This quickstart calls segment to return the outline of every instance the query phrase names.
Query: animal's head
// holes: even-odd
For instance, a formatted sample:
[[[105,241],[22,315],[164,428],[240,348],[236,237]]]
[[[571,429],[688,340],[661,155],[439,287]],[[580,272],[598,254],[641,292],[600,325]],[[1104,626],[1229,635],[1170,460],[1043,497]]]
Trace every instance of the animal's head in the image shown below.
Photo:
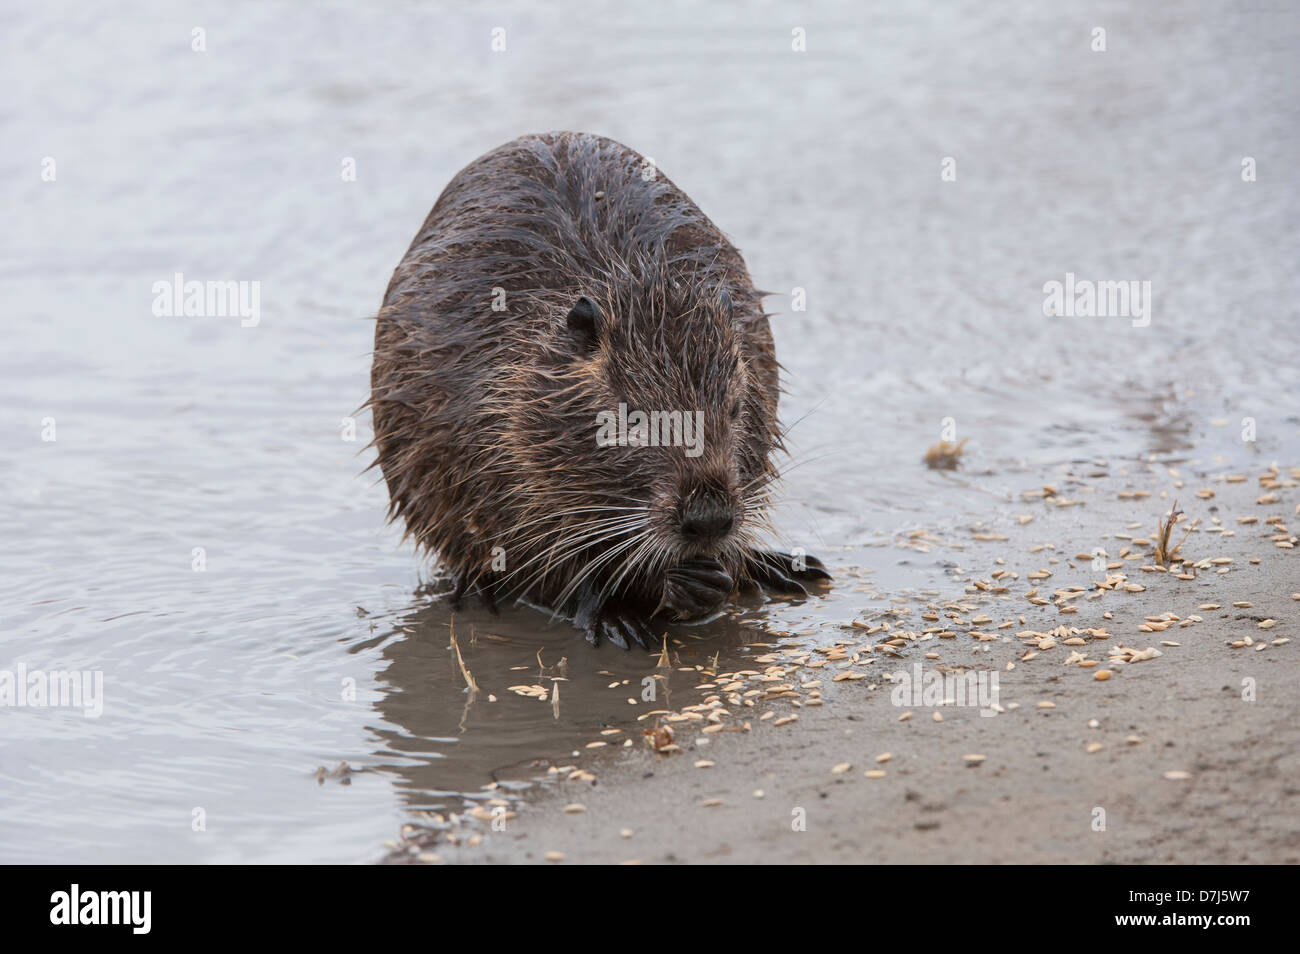
[[[769,459],[779,440],[776,418],[776,373],[766,321],[752,292],[739,302],[717,278],[696,282],[674,278],[661,266],[621,274],[556,309],[546,360],[534,371],[544,383],[515,439],[529,442],[530,474],[546,486],[532,488],[531,499],[552,508],[561,524],[559,553],[580,552],[594,578],[620,582],[652,577],[682,560],[706,557],[730,563],[762,526],[773,469]]]

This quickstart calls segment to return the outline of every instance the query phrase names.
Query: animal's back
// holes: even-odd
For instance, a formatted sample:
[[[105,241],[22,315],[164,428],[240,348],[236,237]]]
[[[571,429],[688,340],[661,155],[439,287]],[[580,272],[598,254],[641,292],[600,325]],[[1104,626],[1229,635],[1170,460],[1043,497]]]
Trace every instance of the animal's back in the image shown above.
[[[749,278],[739,253],[690,199],[637,152],[612,140],[584,133],[561,132],[522,137],[491,151],[461,170],[443,191],[390,282],[383,306],[389,317],[399,314],[406,318],[412,298],[418,306],[409,317],[471,316],[488,325],[517,323],[521,317],[545,322],[546,306],[565,308],[594,279],[601,280],[620,264],[663,250],[673,268],[702,279]],[[493,289],[504,289],[507,305],[497,312],[491,309]]]

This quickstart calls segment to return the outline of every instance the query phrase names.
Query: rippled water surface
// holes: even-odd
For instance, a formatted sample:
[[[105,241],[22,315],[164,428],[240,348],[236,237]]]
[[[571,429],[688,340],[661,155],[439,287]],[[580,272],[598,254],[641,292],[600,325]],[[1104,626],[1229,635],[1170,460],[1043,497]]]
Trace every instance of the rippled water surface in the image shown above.
[[[468,703],[450,653],[447,610],[418,590],[430,572],[383,522],[386,494],[368,473],[366,417],[350,442],[343,423],[367,397],[371,322],[389,275],[446,180],[477,155],[519,134],[567,127],[610,135],[651,156],[739,245],[769,299],[796,440],[777,525],[813,552],[985,514],[1049,462],[1165,453],[1230,463],[1296,457],[1300,378],[1296,371],[1300,16],[1281,4],[841,3],[730,14],[699,4],[573,6],[424,4],[10,5],[0,15],[3,57],[0,406],[0,666],[103,671],[103,716],[29,707],[0,708],[0,860],[373,861],[413,808],[450,804],[490,780],[520,779],[629,716],[622,680],[638,681],[651,667],[646,657],[586,648],[569,628],[530,611],[455,620],[466,662],[486,688],[532,683],[567,656],[561,707],[508,693]],[[1148,328],[1117,318],[1044,318],[1042,285],[1070,271],[1082,278],[1151,280],[1154,306]],[[154,316],[152,285],[174,275],[261,282],[260,322]],[[918,465],[946,416],[970,442],[964,471],[933,474]],[[729,651],[746,630],[726,621],[688,638],[686,655]],[[359,770],[344,784],[314,774],[343,760]],[[1093,27],[1107,28],[1107,52],[1089,50]],[[1254,419],[1258,442],[1241,442],[1241,418]],[[807,30],[807,52],[791,52],[793,28]],[[957,181],[940,181],[944,157],[956,159]],[[1257,182],[1241,181],[1245,156],[1257,160]],[[806,290],[807,311],[790,312],[794,288]],[[491,29],[501,26],[507,50],[491,51]]]

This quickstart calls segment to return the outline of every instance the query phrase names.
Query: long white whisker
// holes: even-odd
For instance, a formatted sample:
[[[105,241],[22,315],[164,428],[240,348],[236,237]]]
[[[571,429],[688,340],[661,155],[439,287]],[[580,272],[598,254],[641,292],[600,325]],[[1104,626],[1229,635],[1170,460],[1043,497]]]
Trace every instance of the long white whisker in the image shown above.
[[[574,577],[557,598],[557,605],[561,605],[590,577],[601,567],[630,547],[637,544],[654,531],[653,527],[647,526],[639,533],[599,554],[585,565]]]
[[[514,577],[539,561],[546,561],[546,565],[525,585],[525,589],[546,573],[552,563],[561,562],[580,549],[591,547],[635,528],[643,520],[639,515],[595,522],[579,525],[570,533],[559,533],[551,544],[516,567],[503,581]]]

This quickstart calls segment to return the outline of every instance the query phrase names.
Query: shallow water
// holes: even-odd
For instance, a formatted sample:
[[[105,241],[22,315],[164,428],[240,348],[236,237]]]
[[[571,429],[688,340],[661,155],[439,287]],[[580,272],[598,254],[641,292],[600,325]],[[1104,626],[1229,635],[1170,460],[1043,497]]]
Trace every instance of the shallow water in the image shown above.
[[[598,17],[524,5],[410,7],[246,5],[235,11],[155,2],[120,11],[12,4],[5,12],[0,174],[5,190],[0,265],[6,347],[0,350],[0,666],[103,671],[104,714],[27,707],[0,710],[0,861],[372,861],[409,815],[562,758],[635,710],[612,682],[645,676],[649,659],[586,645],[533,611],[456,619],[468,665],[486,687],[537,682],[537,660],[570,659],[560,707],[507,693],[469,706],[448,650],[446,609],[417,592],[428,571],[383,519],[386,496],[367,467],[365,418],[350,442],[342,424],[366,398],[372,315],[389,275],[444,183],[473,157],[521,133],[573,127],[609,135],[650,155],[743,249],[758,286],[768,289],[795,442],[777,525],[811,552],[985,516],[1054,461],[1160,454],[1223,466],[1295,457],[1300,447],[1297,112],[1300,15],[1281,4],[1024,4],[932,3],[924,9],[839,2],[791,23],[779,7],[737,18],[690,3],[603,8]],[[152,284],[181,271],[189,278],[260,281],[261,322],[154,316]],[[1152,320],[1043,317],[1043,285],[1066,277],[1151,280]],[[970,445],[961,472],[927,472],[918,462],[948,416]],[[702,651],[728,653],[745,629],[727,621],[702,631]],[[314,773],[343,759],[359,770],[345,786]],[[882,574],[904,586],[910,570],[882,552]],[[1090,30],[1106,26],[1108,51],[1090,52]],[[807,28],[808,52],[790,51],[792,27]],[[1242,157],[1257,159],[1258,181],[1241,181]],[[507,51],[490,52],[494,26],[506,27]],[[790,313],[793,288],[806,289],[808,310]],[[945,156],[956,158],[957,181],[940,181]],[[344,157],[356,159],[357,181],[341,180]],[[1241,441],[1243,417],[1254,419],[1257,441]],[[57,179],[41,181],[43,158],[56,160]],[[206,52],[190,49],[197,26],[206,29]]]

